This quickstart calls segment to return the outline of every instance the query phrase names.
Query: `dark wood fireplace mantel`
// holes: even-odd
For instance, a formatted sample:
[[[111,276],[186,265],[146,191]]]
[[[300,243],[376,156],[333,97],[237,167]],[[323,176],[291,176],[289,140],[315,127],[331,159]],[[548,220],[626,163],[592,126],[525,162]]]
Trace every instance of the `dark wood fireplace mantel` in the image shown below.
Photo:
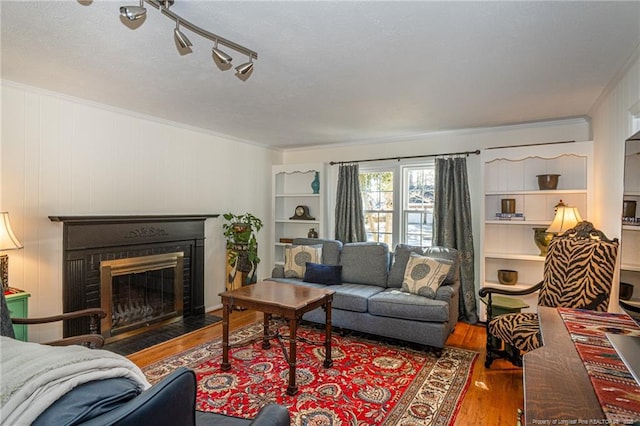
[[[218,217],[218,214],[200,214],[196,215],[151,215],[49,216],[51,222],[63,222],[63,311],[68,312],[91,307],[100,307],[100,261],[110,260],[177,252],[184,252],[184,290],[183,294],[184,316],[204,313],[204,223],[206,219]],[[80,321],[72,320],[64,324],[64,335],[68,336],[81,333],[85,325]]]

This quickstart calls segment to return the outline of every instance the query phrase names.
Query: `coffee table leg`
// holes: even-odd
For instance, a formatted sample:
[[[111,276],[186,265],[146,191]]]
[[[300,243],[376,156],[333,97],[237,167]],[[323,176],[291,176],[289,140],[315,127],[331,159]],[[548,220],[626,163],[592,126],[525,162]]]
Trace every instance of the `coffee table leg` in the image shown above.
[[[331,334],[332,332],[332,303],[330,299],[324,307],[326,317],[325,330],[325,360],[323,366],[326,368],[332,367],[333,363],[332,358],[331,339],[332,340]]]
[[[290,334],[289,338],[290,346],[290,352],[288,361],[289,365],[289,384],[286,393],[291,396],[293,396],[298,393],[298,388],[296,385],[296,361],[297,355],[296,351],[297,345],[297,326],[298,320],[294,318],[290,320]]]
[[[262,348],[264,349],[268,349],[271,347],[269,339],[269,327],[271,316],[271,314],[265,313],[263,315],[263,341]]]
[[[221,365],[221,370],[226,371],[230,370],[231,366],[229,360],[229,318],[231,306],[227,301],[223,301],[223,334],[222,338],[223,354],[223,359]]]

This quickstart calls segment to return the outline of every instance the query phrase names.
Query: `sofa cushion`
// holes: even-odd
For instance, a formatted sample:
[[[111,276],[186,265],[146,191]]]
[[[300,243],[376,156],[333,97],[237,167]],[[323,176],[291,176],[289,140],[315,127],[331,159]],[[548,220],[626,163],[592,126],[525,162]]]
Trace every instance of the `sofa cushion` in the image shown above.
[[[381,316],[428,322],[445,322],[449,321],[449,303],[441,300],[436,300],[405,292],[395,289],[389,288],[370,297],[368,301],[368,310],[371,315]]]
[[[404,244],[398,244],[393,255],[393,262],[388,276],[387,287],[399,288],[402,287],[406,266],[411,253],[423,254],[423,249],[418,246],[412,246]]]
[[[285,256],[284,275],[288,278],[303,278],[305,273],[306,262],[318,263],[321,261],[322,251],[322,244],[308,246],[304,245],[294,245],[285,247]]]
[[[321,263],[331,265],[339,265],[340,255],[343,245],[341,241],[328,239],[306,238],[295,238],[293,241],[293,245],[313,245],[322,244],[322,260],[317,263]]]
[[[303,281],[308,282],[329,285],[338,285],[342,284],[342,265],[329,265],[307,262]]]
[[[438,288],[445,280],[452,264],[449,260],[433,258],[419,255],[415,253],[411,253],[408,261],[402,286],[402,290],[410,293],[419,295],[430,298],[434,298]]]
[[[332,304],[332,308],[358,312],[367,312],[368,308],[368,299],[372,296],[384,290],[382,287],[369,285],[346,283],[344,280],[342,285],[325,287],[325,288],[336,291],[334,292]]]
[[[342,272],[342,279],[344,283],[365,284],[386,287],[389,263],[389,255],[388,246],[383,243],[363,242],[361,243],[350,243],[344,244],[340,258],[340,263],[343,267]]]

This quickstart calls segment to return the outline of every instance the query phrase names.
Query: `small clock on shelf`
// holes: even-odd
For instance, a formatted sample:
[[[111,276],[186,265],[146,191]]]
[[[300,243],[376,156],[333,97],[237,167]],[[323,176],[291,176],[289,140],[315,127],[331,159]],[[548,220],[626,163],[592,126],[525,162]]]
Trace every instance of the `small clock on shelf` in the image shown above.
[[[315,220],[315,218],[311,216],[310,215],[308,206],[304,205],[299,205],[295,208],[294,215],[288,219],[293,220]]]

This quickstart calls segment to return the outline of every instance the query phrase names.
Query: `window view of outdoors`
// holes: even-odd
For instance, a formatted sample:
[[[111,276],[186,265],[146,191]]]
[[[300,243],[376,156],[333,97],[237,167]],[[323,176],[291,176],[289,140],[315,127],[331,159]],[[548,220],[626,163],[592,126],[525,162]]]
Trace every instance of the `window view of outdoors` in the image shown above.
[[[432,230],[435,174],[433,165],[424,165],[393,169],[399,171],[394,182],[394,170],[374,171],[361,171],[359,176],[365,214],[365,224],[368,241],[384,242],[393,250],[394,244],[399,242],[415,246],[427,247],[432,245]],[[399,206],[394,206],[394,191],[399,194]],[[397,221],[395,232],[399,234],[394,236],[394,221]],[[402,179],[398,179],[401,170]]]
[[[363,198],[363,205],[365,212],[365,224],[368,241],[383,242],[392,247],[393,242],[392,238],[393,228],[393,172],[389,171],[381,172],[361,172],[359,176],[361,191]]]
[[[406,206],[404,212],[404,242],[410,245],[426,247],[432,245],[432,234],[434,191],[434,171],[433,167],[427,167],[425,168],[412,168],[406,170],[405,181],[405,194]]]

